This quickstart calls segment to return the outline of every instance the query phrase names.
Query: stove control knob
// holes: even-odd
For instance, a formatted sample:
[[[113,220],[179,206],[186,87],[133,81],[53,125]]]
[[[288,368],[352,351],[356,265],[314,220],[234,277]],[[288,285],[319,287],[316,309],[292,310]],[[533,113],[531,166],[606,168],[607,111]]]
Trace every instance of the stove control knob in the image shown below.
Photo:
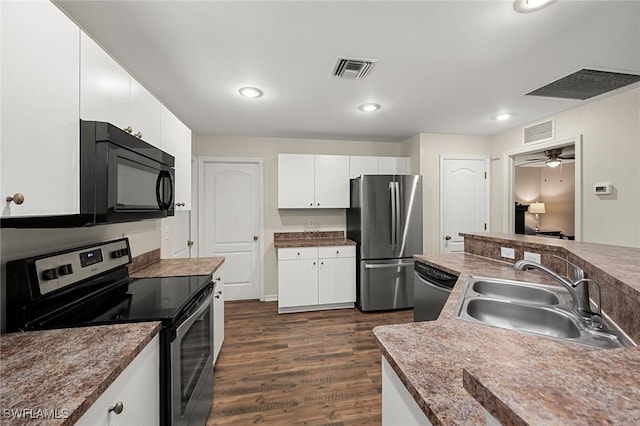
[[[120,250],[116,250],[111,253],[111,257],[114,259],[120,258],[122,256],[120,252]]]
[[[58,269],[58,273],[61,275],[69,275],[73,273],[73,269],[71,264],[67,264],[60,266]]]
[[[123,248],[119,250],[122,257],[123,256],[127,256],[129,255],[129,251],[128,248]]]
[[[53,280],[58,278],[58,274],[56,269],[54,268],[50,269],[48,269],[44,271],[42,276],[44,280]]]

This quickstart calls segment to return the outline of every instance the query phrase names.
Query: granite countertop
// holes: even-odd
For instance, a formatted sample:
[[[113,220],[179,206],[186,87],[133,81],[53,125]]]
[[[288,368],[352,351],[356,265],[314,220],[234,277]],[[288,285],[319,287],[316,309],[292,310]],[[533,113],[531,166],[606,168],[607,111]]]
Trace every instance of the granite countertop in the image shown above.
[[[0,336],[2,359],[0,366],[0,402],[3,422],[14,424],[71,425],[77,421],[160,330],[161,323],[156,322],[124,324],[15,333]],[[14,409],[26,414],[29,418],[18,420],[6,411]],[[54,414],[55,419],[43,419],[44,410]]]
[[[473,323],[453,317],[455,306],[469,275],[521,280],[546,284],[556,284],[542,274],[515,270],[512,264],[488,259],[473,255],[459,254],[416,255],[417,260],[460,276],[437,321],[375,327],[374,334],[381,351],[400,379],[433,424],[485,424],[482,406],[463,386],[463,373],[470,389],[485,389],[486,402],[482,403],[498,405],[505,394],[522,405],[505,403],[512,411],[507,419],[511,421],[524,412],[545,410],[554,423],[587,423],[595,421],[591,416],[583,417],[579,397],[571,397],[575,372],[565,367],[579,359],[598,360],[602,355],[612,351],[602,351],[589,347]],[[638,411],[609,409],[603,408],[602,419],[621,424],[632,423],[637,419]],[[555,409],[577,405],[572,417],[556,418],[556,413],[543,403],[537,391],[544,392],[545,388],[553,396]],[[636,371],[640,351],[633,349],[623,358],[633,360],[626,364],[619,364],[620,371]],[[615,380],[604,364],[599,368],[588,362],[600,375],[596,382]],[[526,377],[538,378],[537,387],[527,388]],[[626,380],[632,382],[636,389],[640,388],[640,377]],[[506,386],[515,370],[513,389]],[[566,386],[568,390],[556,391],[555,386]],[[540,424],[539,418],[532,418],[530,424]],[[626,383],[611,384],[611,389]],[[637,399],[629,404],[637,406]]]
[[[300,232],[278,233],[274,233],[274,245],[275,249],[284,248],[313,247],[332,246],[355,246],[357,243],[344,237],[344,231],[321,231],[319,232]]]
[[[165,277],[174,276],[208,275],[216,271],[225,261],[224,257],[208,257],[206,258],[167,259],[159,260],[149,265],[130,273],[129,276],[132,278]]]

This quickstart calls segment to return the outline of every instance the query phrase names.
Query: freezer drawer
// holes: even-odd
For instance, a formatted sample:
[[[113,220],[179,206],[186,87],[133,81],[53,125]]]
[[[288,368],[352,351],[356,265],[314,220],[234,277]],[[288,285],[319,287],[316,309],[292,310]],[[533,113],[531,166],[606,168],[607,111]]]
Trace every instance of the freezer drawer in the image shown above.
[[[357,305],[360,310],[366,311],[390,310],[412,308],[414,292],[413,283],[413,261],[408,258],[403,259],[368,261],[361,261],[359,266],[360,280],[357,290]]]

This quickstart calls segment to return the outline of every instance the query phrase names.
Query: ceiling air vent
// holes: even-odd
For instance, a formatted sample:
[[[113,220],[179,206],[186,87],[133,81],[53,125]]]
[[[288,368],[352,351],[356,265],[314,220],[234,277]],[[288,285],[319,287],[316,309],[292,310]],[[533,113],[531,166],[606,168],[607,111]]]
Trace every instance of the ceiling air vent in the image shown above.
[[[525,128],[523,130],[523,142],[525,145],[543,142],[555,139],[555,125],[554,120],[549,120],[547,121],[541,122]]]
[[[332,76],[338,78],[359,79],[363,79],[370,71],[376,61],[367,59],[359,59],[338,57],[337,61],[333,69]]]
[[[544,86],[526,94],[528,96],[534,96],[569,99],[585,100],[623,87],[640,81],[640,75],[589,69],[582,69],[576,72]]]

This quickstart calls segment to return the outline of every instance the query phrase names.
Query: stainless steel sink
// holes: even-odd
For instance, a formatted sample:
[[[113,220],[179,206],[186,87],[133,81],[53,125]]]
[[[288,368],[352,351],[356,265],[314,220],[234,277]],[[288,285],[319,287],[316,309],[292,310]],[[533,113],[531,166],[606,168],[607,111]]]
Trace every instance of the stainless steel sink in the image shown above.
[[[549,305],[556,305],[560,304],[560,300],[557,294],[557,290],[561,290],[561,287],[556,288],[551,286],[537,285],[505,280],[495,280],[479,279],[474,281],[472,289],[477,293],[485,296],[524,302],[536,304]]]
[[[633,344],[605,322],[604,330],[595,330],[587,327],[579,316],[571,307],[572,296],[563,287],[489,278],[470,277],[457,305],[455,315],[461,319],[516,331],[535,334],[570,342],[601,348],[618,348]]]
[[[484,323],[500,327],[520,330],[560,338],[576,338],[580,336],[580,330],[574,321],[561,311],[535,306],[520,305],[498,300],[476,298],[468,301],[466,305],[466,314]]]

